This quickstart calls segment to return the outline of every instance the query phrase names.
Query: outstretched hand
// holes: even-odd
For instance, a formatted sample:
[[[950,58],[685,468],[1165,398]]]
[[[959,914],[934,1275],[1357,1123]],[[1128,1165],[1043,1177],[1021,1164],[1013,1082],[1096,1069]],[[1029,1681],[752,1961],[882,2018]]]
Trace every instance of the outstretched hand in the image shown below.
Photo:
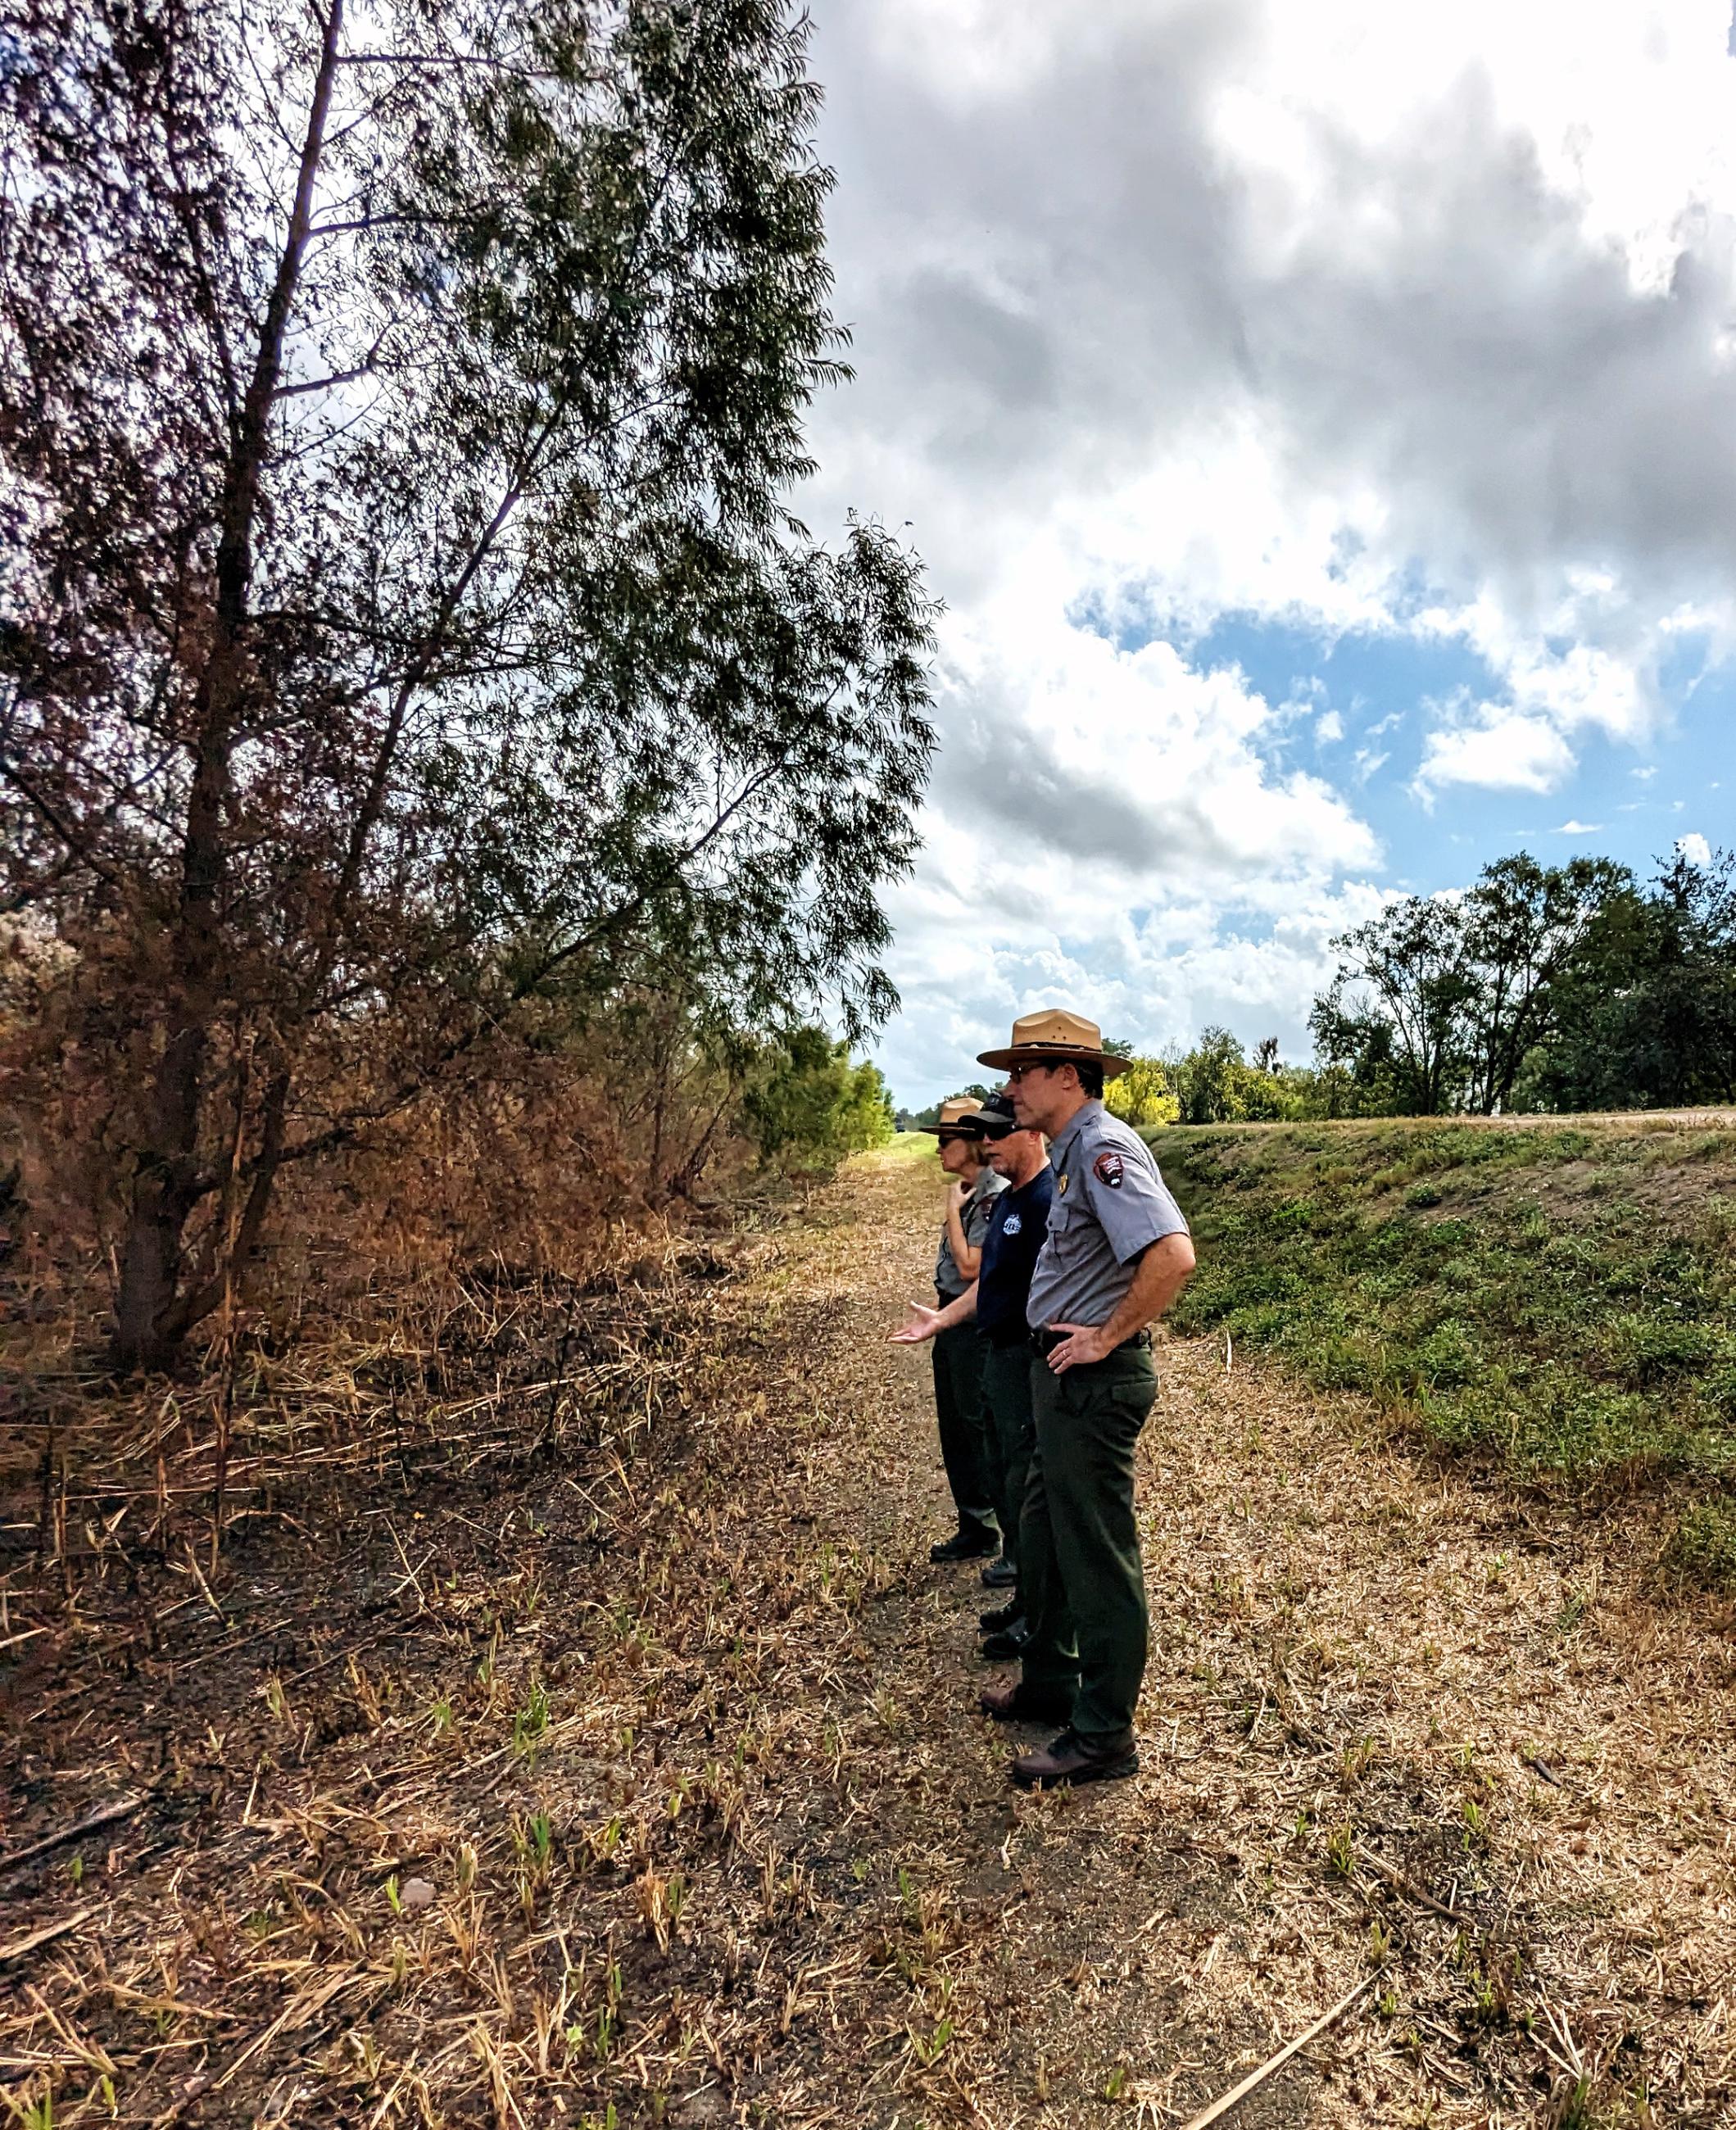
[[[940,1311],[913,1301],[907,1304],[906,1320],[888,1335],[891,1343],[921,1344],[935,1336],[940,1328]]]

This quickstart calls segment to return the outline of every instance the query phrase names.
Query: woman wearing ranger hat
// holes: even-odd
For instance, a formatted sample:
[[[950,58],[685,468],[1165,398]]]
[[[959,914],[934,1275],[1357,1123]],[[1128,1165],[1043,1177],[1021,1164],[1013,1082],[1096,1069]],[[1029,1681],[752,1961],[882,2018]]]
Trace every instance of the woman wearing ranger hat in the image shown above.
[[[930,1558],[937,1564],[992,1558],[999,1545],[983,1392],[983,1343],[973,1322],[964,1321],[940,1333],[934,1340],[932,1360],[940,1449],[959,1521],[954,1535],[931,1546]],[[950,1180],[935,1276],[937,1296],[942,1311],[964,1294],[977,1278],[991,1199],[1006,1188],[1005,1180],[983,1165],[983,1133],[976,1122],[977,1099],[963,1096],[942,1103],[938,1124],[920,1128],[938,1136],[941,1163]]]
[[[1018,1550],[1029,1635],[1018,1682],[984,1693],[981,1706],[997,1720],[1051,1719],[1066,1726],[1048,1748],[1019,1756],[1009,1773],[1021,1787],[1116,1778],[1137,1771],[1133,1722],[1147,1653],[1147,1610],[1134,1502],[1136,1443],[1156,1393],[1149,1325],[1174,1301],[1195,1265],[1186,1223],[1142,1138],[1102,1107],[1103,1079],[1125,1070],[1125,1061],[1105,1053],[1097,1024],[1064,1010],[1043,1010],[1016,1021],[1009,1048],[982,1054],[980,1063],[1004,1070],[1018,1125],[1047,1134],[1055,1181],[1047,1233],[1028,1297],[1035,1446],[1026,1487]]]

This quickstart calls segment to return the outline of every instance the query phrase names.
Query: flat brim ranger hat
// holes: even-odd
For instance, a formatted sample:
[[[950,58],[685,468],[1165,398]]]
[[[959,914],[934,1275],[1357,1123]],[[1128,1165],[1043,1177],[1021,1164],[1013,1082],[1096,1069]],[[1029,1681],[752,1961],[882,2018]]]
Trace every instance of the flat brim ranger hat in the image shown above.
[[[976,1097],[963,1096],[949,1099],[941,1104],[939,1120],[935,1124],[920,1126],[918,1130],[943,1138],[978,1137],[983,1135],[978,1123],[978,1105]]]
[[[1064,1010],[1048,1009],[1024,1015],[1014,1022],[1011,1044],[1007,1048],[979,1054],[978,1063],[1007,1071],[1029,1064],[1093,1063],[1100,1067],[1107,1077],[1115,1077],[1126,1071],[1131,1060],[1104,1051],[1101,1030],[1096,1024]]]

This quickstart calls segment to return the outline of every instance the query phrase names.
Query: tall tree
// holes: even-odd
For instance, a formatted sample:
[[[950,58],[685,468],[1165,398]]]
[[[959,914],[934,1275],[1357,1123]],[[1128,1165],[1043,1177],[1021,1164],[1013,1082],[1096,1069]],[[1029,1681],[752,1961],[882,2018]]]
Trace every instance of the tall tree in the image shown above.
[[[1510,1106],[1515,1083],[1529,1053],[1547,1042],[1557,1025],[1563,977],[1583,952],[1600,914],[1633,885],[1629,870],[1609,860],[1577,857],[1562,867],[1544,867],[1523,851],[1487,866],[1462,900],[1465,948],[1475,981],[1467,1107],[1486,1115]]]
[[[1648,894],[1630,888],[1610,898],[1598,915],[1560,989],[1555,1035],[1533,1073],[1539,1101],[1564,1110],[1677,1106],[1736,1100],[1736,855],[1720,850],[1702,866],[1678,850],[1663,867]]]
[[[74,952],[54,1024],[61,1080],[77,1079],[123,1177],[117,1349],[129,1363],[167,1359],[258,1242],[281,1168],[340,1145],[457,1069],[551,982],[600,998],[631,978],[638,956],[679,952],[742,1015],[823,996],[855,1028],[887,1008],[878,886],[909,864],[933,738],[925,718],[930,614],[915,560],[872,524],[817,547],[787,513],[810,395],[839,377],[803,24],[774,0],[381,0],[346,14],[345,0],[4,0],[0,75],[0,443],[7,470],[0,599],[0,814],[11,906],[32,908]]]
[[[1376,918],[1332,942],[1345,958],[1330,990],[1316,1001],[1311,1023],[1318,1050],[1328,1063],[1352,1066],[1372,1055],[1391,1079],[1398,1108],[1411,1114],[1435,1115],[1460,1105],[1475,1055],[1475,1010],[1480,986],[1468,950],[1466,914],[1456,900],[1413,895],[1392,903]]]

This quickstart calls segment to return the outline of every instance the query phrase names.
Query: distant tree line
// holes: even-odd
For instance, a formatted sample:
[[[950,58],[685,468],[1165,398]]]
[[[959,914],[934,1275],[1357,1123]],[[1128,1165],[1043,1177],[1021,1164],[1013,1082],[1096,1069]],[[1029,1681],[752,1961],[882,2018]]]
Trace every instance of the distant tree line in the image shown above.
[[[1462,894],[1395,899],[1377,917],[1333,940],[1340,965],[1309,1016],[1316,1053],[1309,1066],[1284,1063],[1275,1037],[1247,1048],[1229,1029],[1208,1025],[1192,1048],[1148,1057],[1110,1042],[1131,1064],[1105,1090],[1107,1106],[1140,1127],[1377,1115],[1658,1109],[1736,1101],[1736,855],[1720,850],[1702,863],[1680,849],[1649,882],[1609,859],[1584,857],[1547,867],[1523,852],[1493,862]],[[900,1114],[901,1129],[935,1121],[939,1108]]]
[[[1494,862],[1462,895],[1406,898],[1335,942],[1342,958],[1334,982],[1316,1002],[1311,1020],[1324,1114],[1445,1114],[1666,1108],[1731,1101],[1736,1087],[1736,858],[1721,851],[1702,864],[1680,850],[1651,882],[1642,884],[1627,867],[1592,857],[1546,867],[1523,852]]]

